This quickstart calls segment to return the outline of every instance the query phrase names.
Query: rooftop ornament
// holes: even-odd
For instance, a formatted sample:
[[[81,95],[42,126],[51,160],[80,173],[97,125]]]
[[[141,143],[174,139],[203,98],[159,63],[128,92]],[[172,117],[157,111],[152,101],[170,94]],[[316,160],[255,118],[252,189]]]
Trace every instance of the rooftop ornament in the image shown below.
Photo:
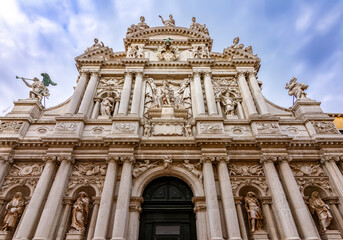
[[[308,94],[304,91],[308,88],[308,85],[301,83],[297,82],[297,78],[293,77],[289,82],[290,83],[286,83],[285,89],[289,89],[288,94],[291,96],[295,96],[297,100],[298,99],[307,99],[306,95]]]

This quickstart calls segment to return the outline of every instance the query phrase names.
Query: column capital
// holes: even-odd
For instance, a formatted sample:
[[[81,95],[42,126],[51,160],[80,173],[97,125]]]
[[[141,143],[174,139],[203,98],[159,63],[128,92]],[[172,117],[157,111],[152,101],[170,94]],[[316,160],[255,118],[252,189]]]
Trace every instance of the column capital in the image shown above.
[[[202,156],[200,160],[200,164],[201,162],[202,164],[206,162],[214,163],[216,159],[214,156]]]
[[[216,160],[219,162],[224,162],[228,164],[230,160],[229,156],[220,156],[215,158],[217,159]]]
[[[243,197],[241,196],[237,197],[234,197],[234,200],[236,205],[239,204],[241,205],[243,201]]]
[[[261,203],[264,205],[268,204],[269,205],[273,204],[272,203],[272,197],[270,196],[263,196],[265,197],[260,197]]]
[[[73,203],[73,199],[70,197],[65,197],[62,199],[62,203],[65,205],[72,205]]]
[[[135,159],[134,156],[120,156],[120,161],[124,163],[125,162],[131,162],[129,163],[133,164],[135,163]]]
[[[100,204],[101,197],[98,197],[94,196],[92,197],[93,203],[94,204]]]
[[[212,76],[212,72],[210,71],[205,71],[204,74],[205,77],[211,77]]]
[[[49,162],[54,163],[56,163],[57,159],[57,155],[47,154],[44,156],[43,156],[42,160],[47,163]]]
[[[261,164],[271,162],[273,163],[278,161],[278,157],[276,156],[262,156],[260,160],[260,162]]]
[[[287,162],[288,163],[292,161],[292,158],[289,156],[279,156],[278,158],[277,156],[277,161],[282,162]]]
[[[251,71],[247,71],[246,73],[248,76],[249,77],[256,77],[257,72],[255,71],[257,70],[249,70]]]
[[[247,72],[242,71],[238,71],[236,75],[239,79],[239,77],[244,77],[245,79],[246,73]]]
[[[201,73],[200,71],[196,71],[192,73],[193,77],[199,77],[200,79]]]
[[[330,155],[322,154],[321,156],[320,163],[322,164],[326,164],[324,163],[332,161],[336,162],[340,160],[340,156],[334,155]]]
[[[90,74],[91,72],[91,77],[94,77],[92,76],[96,77],[100,77],[100,72],[98,71],[91,71]]]
[[[136,76],[136,77],[140,75],[142,78],[144,74],[144,72],[142,71],[137,71],[135,72]]]
[[[106,163],[109,164],[111,162],[118,162],[120,158],[119,159],[119,155],[108,155],[106,159]]]
[[[323,197],[324,202],[325,202],[329,204],[339,204],[339,197],[337,196],[331,196],[327,197]]]
[[[79,75],[82,76],[88,76],[89,72],[90,71],[81,69],[79,72]]]
[[[206,197],[204,196],[197,196],[192,198],[192,202],[194,203],[194,207],[193,209],[195,213],[203,211],[206,211]]]
[[[63,161],[70,162],[72,165],[73,163],[74,165],[75,161],[72,155],[58,155],[57,157],[57,161],[62,163]]]
[[[133,70],[126,70],[124,73],[125,76],[130,76],[131,78],[134,72]]]
[[[10,164],[14,163],[13,157],[13,153],[11,152],[5,155],[0,155],[0,162],[4,163],[8,163]]]

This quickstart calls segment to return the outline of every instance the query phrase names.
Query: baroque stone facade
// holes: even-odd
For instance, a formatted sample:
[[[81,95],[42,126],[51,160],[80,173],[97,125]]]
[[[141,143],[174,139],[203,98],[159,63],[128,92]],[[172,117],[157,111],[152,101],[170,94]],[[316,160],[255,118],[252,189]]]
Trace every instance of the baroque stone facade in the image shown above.
[[[197,239],[201,240],[246,239],[343,239],[343,138],[333,123],[333,118],[321,110],[320,103],[306,97],[307,85],[299,83],[295,77],[285,87],[298,99],[290,109],[277,106],[263,97],[261,90],[262,81],[256,80],[261,63],[251,46],[246,47],[235,38],[232,45],[220,52],[212,52],[212,40],[205,24],[199,24],[194,17],[189,28],[176,26],[171,14],[168,19],[161,18],[163,26],[149,27],[142,16],[140,22],[129,27],[124,43],[125,51],[116,52],[98,40],[75,59],[80,74],[72,97],[58,106],[44,109],[39,99],[32,98],[15,101],[13,110],[0,120],[0,222],[1,226],[0,239],[35,240],[71,239],[76,240]]]

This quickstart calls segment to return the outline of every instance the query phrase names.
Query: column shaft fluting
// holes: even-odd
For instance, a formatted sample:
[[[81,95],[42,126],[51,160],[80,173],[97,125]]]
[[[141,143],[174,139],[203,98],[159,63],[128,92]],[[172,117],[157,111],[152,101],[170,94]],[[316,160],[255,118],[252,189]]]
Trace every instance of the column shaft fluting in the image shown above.
[[[49,194],[48,198],[44,207],[35,235],[33,239],[36,240],[45,240],[53,238],[51,235],[54,231],[56,220],[54,216],[59,216],[58,210],[62,208],[62,198],[66,188],[71,169],[71,161],[62,160]]]
[[[275,205],[276,213],[283,231],[285,239],[286,240],[300,239],[289,207],[287,200],[280,181],[276,170],[273,162],[268,160],[263,162],[264,170],[271,194],[272,194],[273,204]]]
[[[250,84],[252,94],[255,100],[257,108],[258,108],[260,114],[267,114],[268,112],[267,106],[265,102],[265,100],[263,96],[260,88],[257,81],[256,76],[254,72],[249,72],[251,73],[248,73],[249,84]]]
[[[78,106],[81,100],[82,95],[85,90],[85,89],[87,82],[88,75],[86,72],[82,72],[80,76],[79,80],[73,94],[69,103],[67,112],[65,113],[73,114],[75,113]]]
[[[234,199],[229,175],[226,161],[223,160],[218,163],[217,172],[218,170],[218,176],[220,187],[223,206],[225,219],[226,221],[226,226],[228,234],[230,240],[235,239],[241,239],[240,231],[239,226]]]
[[[96,89],[97,81],[98,83],[98,78],[99,74],[97,72],[93,72],[91,75],[90,79],[86,88],[85,93],[81,102],[81,104],[78,113],[84,114],[86,115],[92,102]]]
[[[10,163],[7,161],[4,161],[0,162],[0,188],[4,182],[6,176],[10,168]]]
[[[257,114],[257,112],[252,96],[250,91],[245,77],[245,73],[241,72],[239,72],[238,75],[238,80],[239,88],[240,88],[243,101],[243,105],[244,103],[246,107],[248,112],[248,116],[252,115],[253,114]]]
[[[142,88],[143,79],[143,75],[141,72],[137,72],[135,77],[135,81],[133,94],[131,108],[131,114],[133,114],[138,115],[139,113],[140,108],[140,104]]]
[[[132,74],[129,72],[127,72],[125,76],[124,85],[122,90],[121,97],[118,114],[126,115],[128,110],[130,97],[132,81]]]
[[[223,239],[222,229],[221,227],[219,207],[218,203],[217,194],[215,186],[215,182],[213,170],[212,163],[211,161],[205,159],[203,163],[203,171],[204,187],[206,199],[206,206],[209,222],[210,234],[211,240],[218,239]]]
[[[107,238],[108,229],[112,208],[113,198],[115,187],[116,180],[117,176],[117,159],[113,158],[114,159],[109,160],[108,164],[107,169],[104,185],[100,202],[100,205],[98,213],[93,240],[106,240]]]
[[[212,83],[211,74],[210,72],[206,72],[204,76],[204,85],[206,98],[208,110],[208,114],[211,115],[218,115],[216,104],[213,87]]]
[[[16,239],[29,239],[33,231],[35,224],[37,221],[39,216],[40,210],[42,207],[50,186],[52,179],[54,173],[56,168],[56,164],[54,161],[48,160],[45,165],[34,192],[25,212],[22,218],[21,223],[19,227],[16,235]]]
[[[112,236],[111,240],[121,240],[125,239],[126,225],[128,218],[130,198],[131,193],[132,175],[132,159],[125,159],[123,165],[118,195],[114,220]]]
[[[198,115],[205,114],[205,109],[204,105],[202,88],[201,84],[201,80],[200,78],[201,76],[199,72],[195,72],[194,75],[194,79],[193,77],[194,82],[194,86],[195,90],[194,90],[196,102],[197,112]]]

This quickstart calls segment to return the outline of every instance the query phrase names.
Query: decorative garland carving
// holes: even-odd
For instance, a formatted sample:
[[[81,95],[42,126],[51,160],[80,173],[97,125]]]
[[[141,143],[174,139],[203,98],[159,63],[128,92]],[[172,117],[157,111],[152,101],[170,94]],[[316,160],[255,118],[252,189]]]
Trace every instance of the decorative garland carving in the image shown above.
[[[42,164],[28,164],[20,163],[18,164],[14,164],[10,171],[9,175],[17,177],[18,176],[22,177],[33,176],[40,176],[43,170],[44,165]]]
[[[264,173],[263,168],[261,165],[257,164],[229,164],[228,167],[230,176],[264,176]]]
[[[250,186],[255,185],[260,187],[264,192],[266,194],[269,188],[264,177],[256,178],[257,177],[251,178],[242,178],[234,177],[232,178],[231,179],[231,184],[233,192],[236,196],[236,192],[242,185],[246,186]]]
[[[324,174],[323,170],[320,166],[319,164],[308,163],[302,162],[293,162],[295,163],[290,163],[290,166],[292,170],[295,177],[312,176],[318,177],[319,176],[324,176]]]
[[[21,122],[7,121],[2,121],[0,124],[0,134],[3,133],[18,133],[24,122],[20,121]]]
[[[137,178],[142,174],[149,169],[153,168],[157,166],[158,166],[158,162],[152,162],[149,160],[144,160],[144,162],[136,162],[133,168],[133,172],[132,173],[134,178]]]
[[[337,134],[339,133],[337,129],[332,121],[313,121],[311,122],[314,127],[315,130],[317,134]]]

